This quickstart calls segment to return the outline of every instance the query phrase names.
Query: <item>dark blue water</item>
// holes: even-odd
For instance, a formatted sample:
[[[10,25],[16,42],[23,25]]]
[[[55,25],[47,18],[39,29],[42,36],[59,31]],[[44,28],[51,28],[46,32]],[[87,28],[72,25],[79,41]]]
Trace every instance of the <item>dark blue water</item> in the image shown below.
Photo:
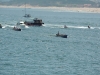
[[[55,10],[45,9],[28,9],[27,13],[31,14],[32,18],[33,18],[37,17],[42,19],[45,24],[41,27],[31,27],[25,28],[20,32],[12,30],[12,27],[16,25],[17,22],[21,20],[25,20],[25,18],[23,18],[24,14],[24,9],[14,8],[0,8],[0,22],[3,26],[3,27],[0,31],[0,75],[99,75],[100,73],[100,14],[96,13],[90,13],[72,12],[68,12]],[[65,38],[55,37],[55,34],[59,31],[60,33],[67,34],[69,38]],[[67,29],[63,28],[65,24],[68,28]],[[87,28],[88,24],[91,28],[89,29]]]

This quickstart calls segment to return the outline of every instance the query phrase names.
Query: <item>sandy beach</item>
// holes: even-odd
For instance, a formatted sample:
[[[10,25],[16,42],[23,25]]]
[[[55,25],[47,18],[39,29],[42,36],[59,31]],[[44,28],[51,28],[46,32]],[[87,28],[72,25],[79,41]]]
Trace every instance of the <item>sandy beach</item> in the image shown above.
[[[56,7],[54,6],[50,7],[46,7],[32,6],[28,5],[26,6],[27,8],[38,9],[53,9],[61,11],[65,11],[74,12],[82,12],[95,13],[100,13],[100,8],[94,8],[82,7],[84,8],[80,7],[81,8],[77,7]],[[0,5],[0,8],[25,8],[25,6],[26,5],[18,6],[6,6]]]
[[[41,10],[41,8],[44,9],[53,9],[63,11],[76,12],[82,12],[95,13],[100,13],[100,8],[80,8],[68,7],[34,7],[38,9],[40,8]]]

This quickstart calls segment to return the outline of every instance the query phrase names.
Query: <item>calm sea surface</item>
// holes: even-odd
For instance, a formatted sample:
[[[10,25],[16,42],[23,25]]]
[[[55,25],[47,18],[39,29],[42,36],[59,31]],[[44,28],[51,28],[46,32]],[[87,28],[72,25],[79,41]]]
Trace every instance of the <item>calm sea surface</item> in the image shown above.
[[[0,23],[1,23],[3,27],[0,31],[0,75],[100,75],[100,15],[99,13],[73,12],[63,11],[48,9],[27,9],[27,13],[31,14],[32,17],[30,19],[34,18],[38,18],[42,19],[45,24],[43,26],[39,27],[28,27],[24,28],[21,32],[12,30],[12,29],[16,24],[17,22],[23,20],[27,20],[23,17],[24,15],[24,9],[14,8],[0,8]],[[69,38],[65,38],[55,37],[55,35],[58,31],[63,34],[67,34]],[[90,29],[87,28],[88,24],[92,28]],[[66,30],[64,27],[65,24],[68,28]]]

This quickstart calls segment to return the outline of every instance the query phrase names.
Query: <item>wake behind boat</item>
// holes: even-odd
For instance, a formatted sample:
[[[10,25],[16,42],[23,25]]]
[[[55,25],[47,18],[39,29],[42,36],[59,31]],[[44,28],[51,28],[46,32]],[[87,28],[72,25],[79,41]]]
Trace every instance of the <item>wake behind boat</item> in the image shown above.
[[[18,21],[16,25],[20,27],[21,28],[25,28],[26,24],[25,26],[24,21],[19,21],[19,23]]]

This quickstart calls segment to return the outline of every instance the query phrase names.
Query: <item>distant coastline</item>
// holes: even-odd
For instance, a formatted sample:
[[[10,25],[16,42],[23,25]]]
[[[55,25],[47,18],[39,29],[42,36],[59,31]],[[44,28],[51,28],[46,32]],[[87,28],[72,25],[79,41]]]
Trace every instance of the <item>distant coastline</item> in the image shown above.
[[[33,6],[27,5],[27,8],[31,8],[40,9],[54,9],[64,11],[77,12],[83,12],[96,13],[100,13],[100,8],[95,8],[83,7],[85,8],[79,7],[57,7],[53,6],[51,7],[45,7]],[[26,5],[18,6],[8,6],[0,5],[0,8],[24,8],[25,6]]]

